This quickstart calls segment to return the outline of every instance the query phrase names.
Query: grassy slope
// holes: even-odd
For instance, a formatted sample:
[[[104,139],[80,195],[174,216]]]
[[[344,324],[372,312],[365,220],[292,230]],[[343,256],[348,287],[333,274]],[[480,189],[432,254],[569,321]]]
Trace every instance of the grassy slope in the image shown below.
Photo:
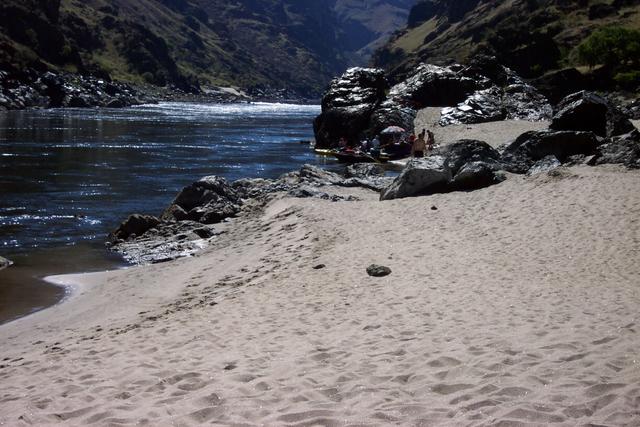
[[[475,9],[468,13],[459,22],[450,22],[446,16],[436,16],[413,28],[401,31],[381,50],[376,53],[375,63],[392,71],[395,75],[402,76],[422,61],[445,62],[449,60],[463,61],[481,49],[497,55],[506,63],[524,73],[534,75],[551,69],[574,64],[573,49],[596,28],[613,24],[640,29],[640,6],[625,6],[610,16],[592,20],[588,16],[588,6],[559,7],[560,2],[540,0],[538,9],[531,10],[527,6],[528,2],[517,0],[490,0],[479,3]],[[553,65],[543,64],[537,69],[524,59],[539,58],[542,63],[553,53],[540,47],[538,51],[531,41],[550,35],[560,55]],[[589,5],[606,2],[600,0],[588,0]]]

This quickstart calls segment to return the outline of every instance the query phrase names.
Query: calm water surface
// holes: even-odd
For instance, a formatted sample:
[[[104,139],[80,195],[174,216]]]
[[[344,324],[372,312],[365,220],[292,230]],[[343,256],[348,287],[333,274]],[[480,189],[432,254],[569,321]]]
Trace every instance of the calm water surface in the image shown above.
[[[0,322],[51,304],[52,300],[59,300],[63,290],[45,285],[37,279],[46,275],[110,268],[120,265],[121,261],[107,254],[103,247],[104,236],[129,214],[135,212],[159,214],[182,187],[205,175],[221,175],[231,180],[248,177],[274,178],[303,164],[322,162],[301,141],[313,138],[312,120],[320,111],[319,106],[275,104],[247,104],[211,105],[180,103],[165,103],[118,110],[78,110],[70,109],[0,113],[0,255],[16,261],[15,267],[0,272]]]

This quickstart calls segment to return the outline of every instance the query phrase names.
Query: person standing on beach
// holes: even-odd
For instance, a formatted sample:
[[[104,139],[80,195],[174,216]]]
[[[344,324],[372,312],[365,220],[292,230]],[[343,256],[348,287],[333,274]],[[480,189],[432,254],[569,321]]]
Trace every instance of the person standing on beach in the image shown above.
[[[426,131],[424,128],[423,130],[414,141],[412,145],[411,152],[411,157],[415,157],[420,158],[424,157],[424,153],[426,148],[426,144],[425,137]]]
[[[428,131],[427,132],[427,136],[426,147],[428,151],[429,151],[433,150],[435,143],[435,137],[432,131],[430,130]]]

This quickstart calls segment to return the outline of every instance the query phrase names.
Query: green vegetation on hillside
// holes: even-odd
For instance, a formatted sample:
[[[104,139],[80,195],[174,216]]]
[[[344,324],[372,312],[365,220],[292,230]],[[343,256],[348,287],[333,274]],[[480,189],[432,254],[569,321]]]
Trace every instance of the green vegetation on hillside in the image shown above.
[[[385,68],[399,80],[422,62],[445,63],[452,61],[464,62],[474,54],[483,53],[492,55],[524,77],[535,78],[549,71],[576,65],[575,48],[586,38],[600,28],[614,25],[631,29],[640,29],[640,0],[581,0],[577,1],[553,0],[422,0],[411,10],[407,28],[396,33],[388,44],[374,54],[374,64]],[[628,70],[623,70],[619,77],[629,79]],[[628,44],[629,55],[633,55],[632,44]]]

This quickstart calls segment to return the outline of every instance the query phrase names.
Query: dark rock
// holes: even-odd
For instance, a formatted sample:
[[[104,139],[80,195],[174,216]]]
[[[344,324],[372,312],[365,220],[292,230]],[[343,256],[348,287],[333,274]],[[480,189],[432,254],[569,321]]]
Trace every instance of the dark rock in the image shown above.
[[[493,166],[484,162],[478,161],[470,162],[461,167],[454,177],[451,184],[451,189],[455,191],[471,191],[491,186],[499,183],[503,180],[502,176],[497,174]]]
[[[408,163],[397,178],[393,182],[390,186],[383,190],[381,194],[380,200],[389,200],[430,194],[445,191],[452,178],[452,172],[448,165],[445,157],[435,155],[426,158],[412,159]]]
[[[372,138],[378,135],[385,129],[390,126],[398,126],[410,132],[414,129],[414,121],[416,117],[416,110],[393,101],[387,100],[373,111],[368,127],[365,131],[365,137]]]
[[[340,139],[344,137],[353,145],[357,144],[361,134],[368,127],[371,116],[375,108],[385,99],[385,91],[388,86],[383,70],[377,69],[353,68],[348,70],[339,78],[332,81],[328,90],[322,100],[322,113],[314,120],[314,130],[316,142],[316,147],[321,148],[335,147]]]
[[[549,120],[552,116],[553,111],[548,99],[537,89],[529,84],[520,83],[508,85],[504,88],[503,103],[507,119],[525,120],[532,121]]]
[[[233,188],[224,178],[215,176],[207,176],[184,188],[178,195],[172,204],[181,207],[188,215],[188,219],[206,224],[210,224],[215,223],[236,215],[240,208],[240,199],[238,194]]]
[[[181,207],[175,204],[172,204],[163,212],[160,218],[161,221],[165,221],[170,222],[188,220],[188,213]]]
[[[503,88],[496,86],[476,92],[455,107],[449,107],[442,110],[441,117],[439,124],[443,126],[454,124],[469,124],[514,119],[535,121],[549,119],[553,113],[548,100],[533,87],[523,83],[509,85]]]
[[[436,207],[435,205],[431,207],[432,212],[433,211],[437,211],[438,210],[437,205]]]
[[[366,269],[367,274],[372,277],[384,277],[390,275],[392,272],[390,268],[389,267],[372,264]]]
[[[502,181],[503,177],[497,172],[503,168],[500,153],[483,141],[471,140],[461,140],[434,150],[430,156],[423,159],[415,159],[411,160],[392,184],[384,189],[380,200],[384,200],[453,191],[469,191],[493,185]]]
[[[385,169],[381,166],[377,164],[373,163],[356,163],[351,165],[347,166],[345,173],[345,177],[350,178],[354,177],[357,178],[366,178],[374,176],[384,176],[386,173]]]
[[[433,155],[445,157],[447,166],[451,170],[452,175],[456,175],[461,168],[466,164],[472,162],[480,162],[486,164],[493,170],[497,170],[501,169],[501,157],[500,153],[484,141],[473,140],[469,139],[463,139],[437,149],[433,151]]]
[[[197,235],[199,237],[203,239],[208,239],[213,237],[217,234],[214,232],[216,231],[211,228],[207,227],[200,227],[202,228],[197,228],[193,230],[193,233]]]
[[[630,119],[635,120],[640,120],[640,99],[637,99],[634,101],[626,104],[622,109],[624,114],[628,116]]]
[[[309,182],[313,183],[317,185],[329,185],[336,184],[342,181],[343,179],[340,175],[330,172],[318,167],[308,164],[304,164],[299,173],[301,180],[305,182]]]
[[[604,98],[590,92],[583,91],[568,96],[561,101],[558,106],[558,110],[554,116],[549,129],[558,130],[587,131],[592,132],[601,137],[608,137],[625,134],[632,131],[634,127],[621,111]]]
[[[128,261],[135,264],[147,264],[165,262],[183,257],[190,256],[203,249],[204,245],[203,240],[208,240],[220,234],[211,227],[192,221],[183,221],[171,223],[162,223],[152,229],[148,230],[145,234],[134,239],[116,242],[110,249],[118,252]]]
[[[448,68],[429,64],[421,64],[413,75],[406,80],[392,87],[389,93],[389,98],[399,103],[404,103],[417,109],[432,106],[451,106],[461,102],[475,91],[482,88],[482,84],[475,80]]]
[[[82,96],[71,96],[66,102],[66,106],[70,108],[88,108],[92,106],[92,104],[89,100],[88,97]]]
[[[336,185],[344,187],[359,187],[364,188],[378,192],[380,192],[391,185],[394,180],[394,177],[374,176],[364,178],[354,177],[345,179]]]
[[[160,220],[153,216],[147,215],[133,214],[126,220],[114,231],[110,235],[110,241],[115,242],[119,240],[126,240],[134,236],[138,237],[144,235],[149,230],[156,227],[160,224]]]
[[[538,161],[548,156],[553,155],[562,163],[570,156],[578,154],[593,154],[600,142],[594,133],[590,132],[558,131],[544,130],[527,132],[519,136],[516,140],[506,147],[502,154],[502,161],[506,170],[516,173],[525,173]]]
[[[503,107],[502,98],[502,90],[496,87],[489,89],[478,91],[457,106],[444,108],[441,113],[440,125],[445,126],[453,124],[470,124],[504,120],[506,117],[506,111]]]
[[[327,266],[324,264],[318,264],[313,267],[313,269],[318,270],[323,269]]]
[[[352,196],[345,197],[334,194],[330,194],[326,192],[323,192],[314,187],[305,186],[301,186],[291,189],[288,193],[289,197],[304,198],[316,198],[324,200],[328,200],[333,202],[344,201],[353,201],[358,200]]]
[[[13,263],[9,260],[5,258],[0,256],[0,270],[10,267]]]
[[[539,160],[527,171],[527,175],[531,175],[530,176],[542,173],[544,173],[557,168],[561,166],[561,162],[557,159],[555,155],[550,155]]]
[[[108,108],[112,108],[117,109],[126,107],[126,105],[121,99],[115,98],[106,103],[105,107]]]
[[[612,164],[622,164],[630,168],[640,168],[640,132],[636,129],[630,133],[605,140],[603,144],[598,147],[596,155],[589,163],[593,165]]]
[[[587,85],[587,81],[583,74],[574,68],[564,69],[550,72],[532,81],[532,85],[536,87],[542,94],[548,98],[551,103],[556,104],[568,95],[572,94],[584,89]]]

